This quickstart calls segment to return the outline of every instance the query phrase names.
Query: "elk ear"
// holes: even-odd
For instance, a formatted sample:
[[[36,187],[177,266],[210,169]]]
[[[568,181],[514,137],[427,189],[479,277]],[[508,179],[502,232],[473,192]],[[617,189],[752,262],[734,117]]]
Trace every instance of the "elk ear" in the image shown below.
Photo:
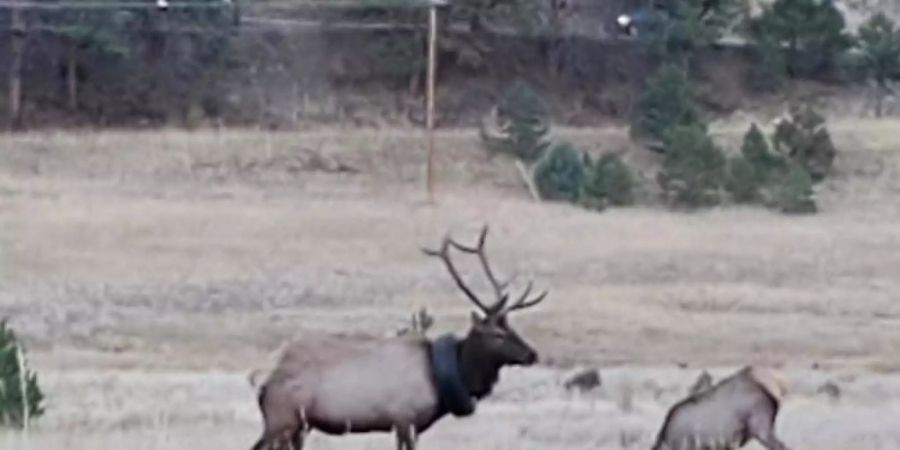
[[[478,326],[482,324],[484,322],[484,318],[481,317],[478,312],[472,311],[471,314],[472,325],[474,326]]]

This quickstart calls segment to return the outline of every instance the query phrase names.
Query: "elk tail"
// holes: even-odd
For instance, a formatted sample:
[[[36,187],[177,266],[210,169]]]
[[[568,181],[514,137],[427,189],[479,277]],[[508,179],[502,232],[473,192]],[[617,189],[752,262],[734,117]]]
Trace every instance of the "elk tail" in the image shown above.
[[[256,388],[258,387],[258,378],[261,371],[260,369],[254,369],[247,374],[247,380],[251,387]]]
[[[768,369],[759,367],[755,367],[751,368],[751,377],[781,404],[789,392],[783,379],[778,376],[772,371]]]
[[[260,388],[264,385],[265,379],[272,373],[268,370],[262,369],[257,368],[250,371],[247,375],[247,380],[251,387],[255,389]]]
[[[265,398],[267,390],[267,385],[262,385],[259,389],[257,397],[257,401],[261,412],[265,419],[265,410],[264,406]]]

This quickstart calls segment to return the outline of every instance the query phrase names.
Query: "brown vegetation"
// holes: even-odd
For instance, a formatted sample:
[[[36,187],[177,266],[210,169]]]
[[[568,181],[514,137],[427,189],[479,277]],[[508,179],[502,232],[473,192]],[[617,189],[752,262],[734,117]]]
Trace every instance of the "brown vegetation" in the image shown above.
[[[540,314],[523,314],[514,324],[542,352],[542,366],[511,371],[472,420],[451,420],[424,435],[422,445],[435,450],[458,448],[600,448],[649,448],[669,406],[683,396],[702,367],[718,378],[747,363],[780,365],[793,394],[779,414],[779,433],[794,448],[887,450],[895,448],[898,386],[898,278],[900,163],[894,121],[832,120],[829,130],[841,152],[832,174],[819,189],[820,215],[799,218],[739,207],[685,215],[648,208],[615,210],[599,214],[568,205],[540,205],[530,201],[512,164],[486,158],[475,130],[438,132],[437,204],[424,204],[422,133],[412,129],[357,130],[325,129],[297,133],[225,132],[39,132],[0,136],[0,308],[28,345],[47,394],[47,415],[31,433],[30,448],[116,449],[126,446],[179,449],[242,445],[258,437],[260,419],[245,374],[283,341],[326,333],[362,337],[383,336],[408,323],[410,312],[424,306],[436,318],[433,333],[464,328],[469,313],[443,271],[418,250],[450,229],[465,234],[487,221],[498,244],[492,258],[511,273],[537,277],[554,291]],[[561,136],[593,154],[624,149],[623,156],[651,181],[655,156],[631,151],[622,129],[557,129]],[[359,173],[285,169],[265,161],[298,157],[307,151],[356,168]],[[586,394],[566,394],[561,381],[572,365],[602,367],[603,386]],[[316,437],[310,449],[359,449],[384,447],[384,439]],[[714,137],[738,147],[747,122],[712,127]],[[830,379],[842,387],[839,402],[815,391]],[[17,449],[18,435],[0,435],[0,442]]]

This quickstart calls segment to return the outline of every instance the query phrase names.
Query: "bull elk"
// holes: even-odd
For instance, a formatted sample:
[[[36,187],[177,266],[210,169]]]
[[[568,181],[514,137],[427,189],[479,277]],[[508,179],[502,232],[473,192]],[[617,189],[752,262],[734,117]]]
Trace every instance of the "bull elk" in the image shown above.
[[[781,382],[768,370],[758,367],[746,367],[731,376],[712,386],[705,387],[698,383],[687,398],[674,405],[669,411],[652,450],[729,450],[742,447],[751,439],[755,439],[767,450],[785,450],[789,449],[775,436],[774,425],[780,404],[786,392]]]
[[[536,351],[517,334],[506,319],[510,312],[535,306],[546,298],[547,290],[533,297],[531,282],[513,302],[507,289],[510,283],[497,281],[485,254],[485,241],[489,230],[485,225],[475,246],[462,245],[446,234],[438,250],[422,249],[426,254],[440,259],[457,286],[480,312],[472,312],[472,323],[467,335],[459,340],[450,333],[432,341],[417,332],[385,339],[338,337],[325,337],[296,341],[286,347],[279,360],[258,391],[258,401],[264,423],[263,434],[252,449],[259,450],[290,448],[302,450],[305,436],[311,429],[330,434],[374,432],[395,432],[398,450],[415,450],[418,434],[423,432],[445,415],[468,416],[474,413],[477,401],[490,394],[504,365],[532,365],[538,358]],[[493,303],[487,305],[467,286],[454,265],[450,253],[454,249],[464,254],[477,255],[495,296]]]

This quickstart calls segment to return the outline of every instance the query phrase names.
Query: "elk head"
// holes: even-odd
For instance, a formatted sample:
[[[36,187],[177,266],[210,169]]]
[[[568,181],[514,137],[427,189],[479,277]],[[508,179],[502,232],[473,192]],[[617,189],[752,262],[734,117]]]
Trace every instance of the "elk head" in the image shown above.
[[[466,338],[467,348],[480,363],[497,370],[504,365],[531,365],[537,361],[538,353],[510,326],[507,317],[510,312],[535,306],[547,297],[547,290],[531,297],[533,285],[530,281],[523,292],[511,303],[508,288],[511,280],[503,282],[498,281],[485,253],[485,243],[489,227],[484,226],[474,247],[461,244],[446,235],[441,246],[438,250],[424,249],[426,254],[440,258],[458,287],[477,308],[472,314],[472,325]],[[493,291],[494,301],[489,304],[482,301],[466,284],[457,270],[450,256],[451,249],[477,256]]]

